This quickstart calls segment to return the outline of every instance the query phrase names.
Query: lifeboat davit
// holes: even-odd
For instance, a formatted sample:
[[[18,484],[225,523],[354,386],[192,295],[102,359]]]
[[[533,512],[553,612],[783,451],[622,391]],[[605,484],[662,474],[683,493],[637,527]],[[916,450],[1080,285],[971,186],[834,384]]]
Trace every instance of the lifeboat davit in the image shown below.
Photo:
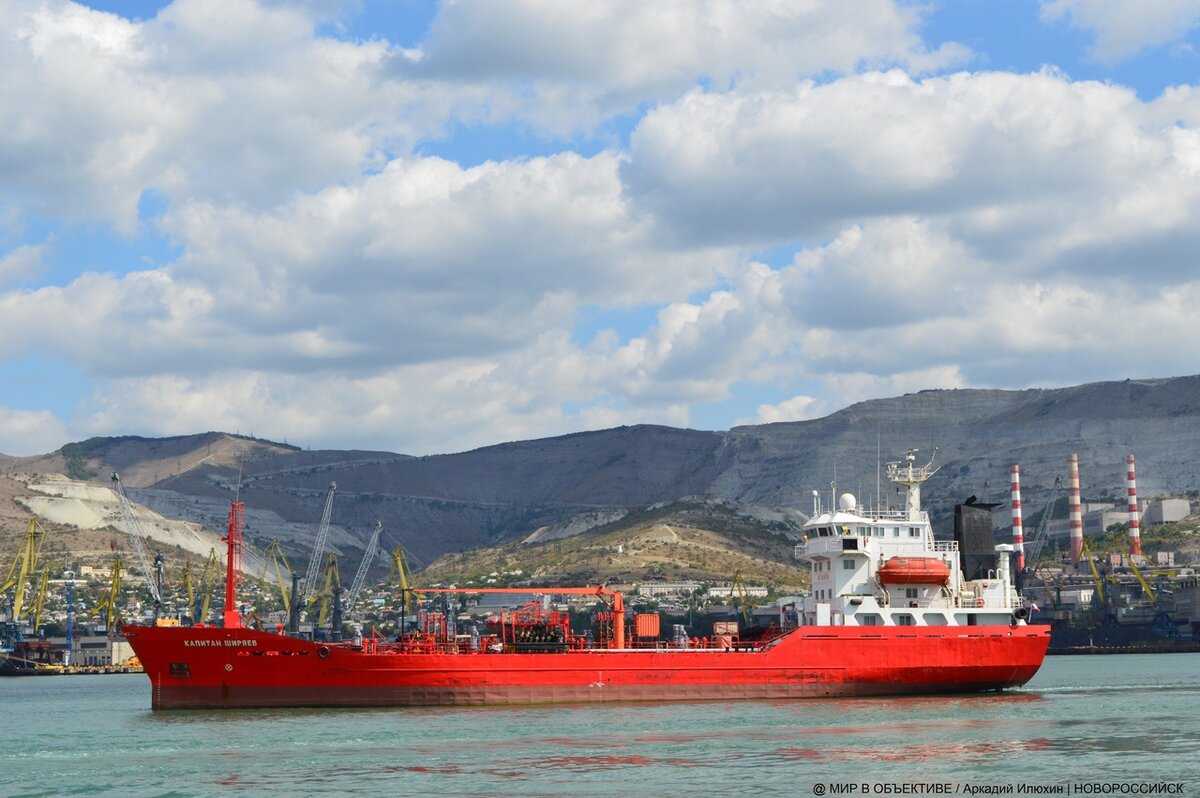
[[[941,559],[925,557],[892,557],[879,569],[878,576],[880,582],[886,584],[928,584],[943,585],[949,580],[950,572],[948,567]]]

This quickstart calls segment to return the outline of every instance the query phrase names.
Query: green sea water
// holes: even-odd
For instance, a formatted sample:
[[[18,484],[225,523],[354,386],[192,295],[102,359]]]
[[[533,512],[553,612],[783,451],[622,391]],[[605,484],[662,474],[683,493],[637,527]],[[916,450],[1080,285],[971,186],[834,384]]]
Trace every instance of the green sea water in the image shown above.
[[[1200,654],[1050,657],[1029,686],[1004,693],[954,697],[464,709],[282,710],[150,712],[150,682],[143,674],[0,679],[0,796],[334,796],[675,796],[710,796],[1067,795],[1181,795],[1200,798]]]

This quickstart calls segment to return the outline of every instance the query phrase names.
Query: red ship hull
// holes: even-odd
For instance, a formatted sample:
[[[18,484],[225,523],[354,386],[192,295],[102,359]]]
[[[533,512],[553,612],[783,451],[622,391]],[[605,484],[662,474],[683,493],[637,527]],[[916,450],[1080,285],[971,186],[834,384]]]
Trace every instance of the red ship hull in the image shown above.
[[[579,650],[560,653],[415,653],[378,645],[322,644],[254,630],[205,627],[125,627],[125,633],[152,683],[152,709],[284,707],[337,707],[759,699],[955,693],[995,690],[1024,685],[1039,669],[1049,644],[1049,626],[800,627],[752,650],[677,649]]]

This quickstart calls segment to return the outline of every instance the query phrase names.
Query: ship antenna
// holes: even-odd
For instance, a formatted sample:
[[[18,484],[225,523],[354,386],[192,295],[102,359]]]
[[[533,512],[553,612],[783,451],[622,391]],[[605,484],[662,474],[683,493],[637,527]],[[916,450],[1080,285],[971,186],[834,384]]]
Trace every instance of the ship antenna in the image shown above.
[[[835,460],[833,471],[833,479],[830,484],[831,496],[830,512],[837,512],[838,504],[836,490],[837,492],[837,464]]]
[[[877,423],[877,458],[875,506],[876,510],[875,515],[879,516],[881,508],[881,456],[880,429]]]

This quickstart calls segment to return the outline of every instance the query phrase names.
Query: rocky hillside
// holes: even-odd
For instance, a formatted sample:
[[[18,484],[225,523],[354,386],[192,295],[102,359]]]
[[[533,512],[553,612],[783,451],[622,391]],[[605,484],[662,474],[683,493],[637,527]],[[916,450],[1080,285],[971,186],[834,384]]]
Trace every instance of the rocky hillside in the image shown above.
[[[549,584],[604,584],[692,580],[710,584],[730,581],[739,574],[747,581],[782,588],[803,586],[808,584],[807,568],[799,568],[792,555],[806,517],[798,513],[769,514],[725,500],[693,497],[636,510],[580,533],[561,537],[535,534],[525,540],[479,550],[443,555],[422,574],[426,581],[462,584],[520,583]]]
[[[642,425],[499,445],[462,453],[423,457],[368,451],[304,451],[288,445],[217,433],[161,439],[95,438],[41,457],[9,459],[2,470],[8,474],[56,471],[104,485],[112,470],[120,470],[131,498],[167,516],[222,530],[229,501],[237,494],[247,503],[248,532],[257,546],[279,538],[304,562],[331,482],[336,482],[333,542],[340,551],[360,550],[377,519],[384,522],[384,546],[404,545],[419,563],[431,563],[443,554],[524,540],[540,528],[585,529],[657,503],[704,495],[738,502],[739,506],[811,511],[814,489],[828,497],[831,480],[870,503],[877,493],[877,459],[895,459],[911,448],[922,449],[922,459],[936,447],[941,470],[926,487],[925,498],[943,532],[951,505],[973,494],[984,500],[1007,501],[1008,467],[1021,464],[1026,506],[1036,512],[1072,451],[1079,454],[1085,500],[1124,495],[1124,455],[1137,454],[1141,495],[1185,491],[1200,486],[1200,376],[1093,384],[1053,390],[938,390],[861,403],[818,420],[743,427],[719,433]],[[884,484],[883,501],[896,497]]]

